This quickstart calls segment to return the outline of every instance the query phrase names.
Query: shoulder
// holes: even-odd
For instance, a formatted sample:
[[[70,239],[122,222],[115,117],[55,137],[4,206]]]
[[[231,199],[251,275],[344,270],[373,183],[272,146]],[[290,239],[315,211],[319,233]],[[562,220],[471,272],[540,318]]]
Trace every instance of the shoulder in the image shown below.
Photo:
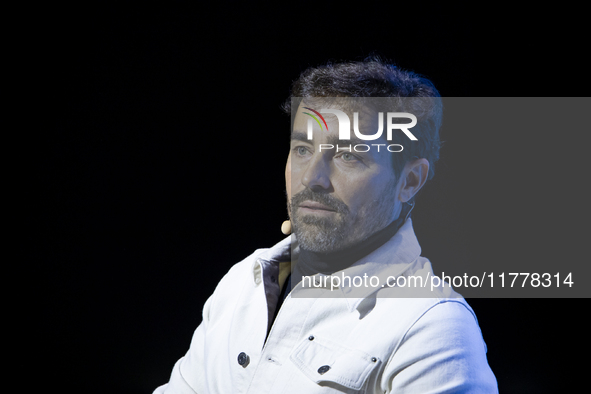
[[[389,382],[401,392],[426,392],[441,383],[459,392],[498,393],[495,376],[491,370],[486,357],[487,349],[474,312],[464,299],[454,298],[452,299],[423,300],[421,310],[406,327],[406,329],[387,363],[385,376],[394,381]]]
[[[446,337],[455,336],[459,337],[469,333],[474,336],[475,341],[486,351],[476,316],[473,310],[463,298],[446,298],[442,299],[426,299],[421,303],[423,308],[418,308],[417,313],[413,321],[409,325],[404,340],[414,335],[428,333],[445,334]]]
[[[431,332],[440,334],[444,332],[448,334],[465,330],[475,333],[481,339],[481,335],[476,314],[464,298],[447,283],[434,275],[430,261],[423,257],[418,257],[402,275],[403,279],[400,283],[406,282],[406,286],[387,288],[380,296],[394,299],[392,307],[405,312],[406,336],[419,332]]]
[[[395,334],[394,352],[408,341],[423,341],[432,344],[436,341],[442,341],[440,345],[445,345],[448,337],[460,337],[469,334],[471,341],[486,352],[486,347],[483,340],[476,315],[468,303],[462,298],[378,298],[376,301],[375,310],[368,315],[375,315],[375,320],[386,322],[391,334]]]

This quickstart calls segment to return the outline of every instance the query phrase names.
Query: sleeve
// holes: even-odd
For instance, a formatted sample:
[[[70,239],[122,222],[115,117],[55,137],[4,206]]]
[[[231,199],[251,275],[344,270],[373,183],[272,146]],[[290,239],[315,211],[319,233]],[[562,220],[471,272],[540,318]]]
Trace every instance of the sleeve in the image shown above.
[[[488,364],[486,356],[486,347],[479,327],[475,317],[466,305],[458,301],[443,301],[433,306],[422,315],[408,330],[387,364],[383,376],[382,387],[386,388],[386,393],[413,393],[432,394],[455,393],[498,393],[498,389],[496,379]]]
[[[209,321],[209,317],[213,294],[206,302],[203,309],[203,319],[201,323],[194,332],[189,350],[186,355],[177,361],[174,366],[168,383],[157,388],[152,394],[196,394],[205,390],[206,384],[205,380],[206,378],[205,374],[199,373],[188,373],[188,371],[194,370],[204,363],[204,339],[207,325]]]

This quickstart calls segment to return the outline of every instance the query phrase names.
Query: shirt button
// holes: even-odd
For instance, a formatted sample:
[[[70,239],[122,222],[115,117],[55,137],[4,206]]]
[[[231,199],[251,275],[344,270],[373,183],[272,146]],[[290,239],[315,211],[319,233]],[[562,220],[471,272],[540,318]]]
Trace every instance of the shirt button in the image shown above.
[[[244,367],[245,367],[248,365],[249,361],[249,357],[246,353],[242,352],[238,355],[238,364]]]
[[[331,367],[327,365],[323,365],[325,366],[321,366],[318,370],[318,373],[322,375],[323,374],[327,372]]]

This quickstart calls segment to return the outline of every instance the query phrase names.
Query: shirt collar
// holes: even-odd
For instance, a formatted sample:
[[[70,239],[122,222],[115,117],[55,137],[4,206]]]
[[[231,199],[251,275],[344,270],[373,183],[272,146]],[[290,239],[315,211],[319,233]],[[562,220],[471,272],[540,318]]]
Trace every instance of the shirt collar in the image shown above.
[[[345,275],[351,277],[375,276],[380,279],[379,286],[363,286],[357,287],[342,286],[334,290],[341,292],[334,298],[344,298],[350,311],[355,310],[361,301],[379,290],[389,276],[398,276],[408,269],[415,260],[420,256],[421,250],[412,225],[412,221],[409,217],[394,236],[383,245],[366,256],[362,258],[346,269],[336,272],[332,275]],[[255,283],[261,283],[263,266],[267,264],[275,264],[282,262],[290,261],[292,254],[292,247],[297,254],[297,242],[294,236],[290,235],[269,249],[260,254],[253,263],[253,276]]]
[[[379,281],[376,286],[343,286],[339,288],[348,305],[350,311],[355,310],[362,300],[370,296],[381,288],[386,282],[390,276],[396,277],[407,271],[420,255],[421,249],[413,229],[410,217],[392,238],[379,248],[373,252],[359,260],[350,267],[334,274],[342,275],[346,275],[350,277],[378,277]]]
[[[290,235],[269,249],[266,249],[255,258],[252,267],[253,279],[256,286],[263,281],[263,270],[265,266],[272,265],[277,265],[282,262],[290,262],[292,253],[291,249],[292,245],[292,237],[295,239],[294,235]]]

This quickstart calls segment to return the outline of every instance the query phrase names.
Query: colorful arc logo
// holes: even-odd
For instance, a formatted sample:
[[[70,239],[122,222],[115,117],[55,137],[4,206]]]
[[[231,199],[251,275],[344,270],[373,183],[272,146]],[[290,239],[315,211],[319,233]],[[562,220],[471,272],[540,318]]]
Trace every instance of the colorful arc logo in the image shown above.
[[[307,107],[304,107],[304,108],[313,112],[321,118],[326,128],[327,132],[328,131],[328,127],[325,120],[321,114],[315,110],[311,108]],[[305,112],[303,112],[303,113],[308,115],[315,119],[319,125],[321,129],[322,131],[323,129],[322,125],[320,122],[317,117],[309,113]]]

